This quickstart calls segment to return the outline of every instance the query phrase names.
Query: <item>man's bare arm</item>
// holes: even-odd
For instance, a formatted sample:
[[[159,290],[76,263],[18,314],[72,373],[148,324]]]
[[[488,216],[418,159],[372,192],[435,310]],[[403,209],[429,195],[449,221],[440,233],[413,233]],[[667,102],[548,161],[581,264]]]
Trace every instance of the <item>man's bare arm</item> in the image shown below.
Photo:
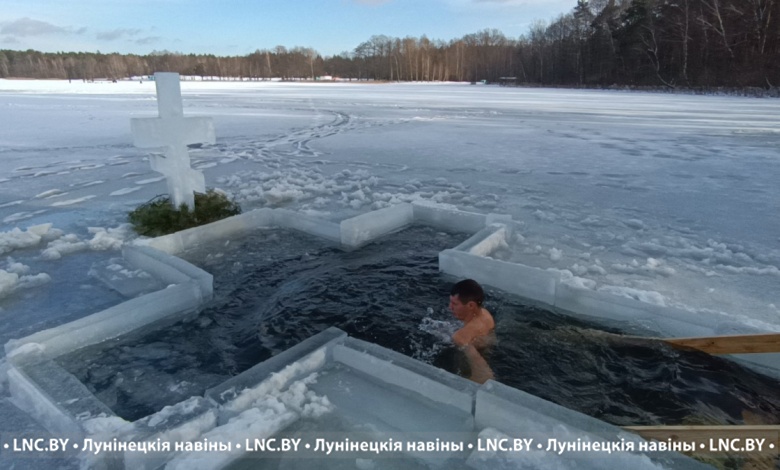
[[[471,375],[470,379],[478,383],[482,383],[494,377],[493,372],[479,351],[475,348],[474,344],[482,335],[477,325],[472,324],[468,324],[456,332],[453,336],[453,342],[463,350],[471,370]]]
[[[483,357],[473,345],[469,344],[462,347],[471,369],[471,380],[478,383],[483,383],[490,379],[495,378],[492,370]]]

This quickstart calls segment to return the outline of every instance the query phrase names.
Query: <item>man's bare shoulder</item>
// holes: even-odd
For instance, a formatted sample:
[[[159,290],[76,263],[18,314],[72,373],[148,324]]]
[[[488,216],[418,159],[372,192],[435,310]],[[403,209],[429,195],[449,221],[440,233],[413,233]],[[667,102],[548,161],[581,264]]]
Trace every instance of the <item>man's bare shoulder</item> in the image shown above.
[[[459,346],[463,346],[474,343],[480,343],[485,341],[480,341],[481,338],[492,334],[495,324],[492,315],[486,309],[482,309],[480,315],[460,329],[453,335],[453,342]]]
[[[487,309],[483,308],[482,308],[481,312],[482,314],[482,318],[483,324],[487,327],[488,331],[493,330],[495,327],[495,323],[494,319],[492,315]]]

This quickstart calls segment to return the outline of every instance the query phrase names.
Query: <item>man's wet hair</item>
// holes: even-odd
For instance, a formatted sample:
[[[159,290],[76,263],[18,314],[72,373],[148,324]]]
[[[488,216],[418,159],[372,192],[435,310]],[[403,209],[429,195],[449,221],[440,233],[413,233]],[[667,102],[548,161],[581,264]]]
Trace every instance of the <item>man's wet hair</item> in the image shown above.
[[[461,303],[466,304],[469,302],[474,301],[477,305],[481,307],[484,301],[484,292],[479,283],[471,279],[466,279],[455,284],[452,288],[450,294],[452,296],[457,296]]]

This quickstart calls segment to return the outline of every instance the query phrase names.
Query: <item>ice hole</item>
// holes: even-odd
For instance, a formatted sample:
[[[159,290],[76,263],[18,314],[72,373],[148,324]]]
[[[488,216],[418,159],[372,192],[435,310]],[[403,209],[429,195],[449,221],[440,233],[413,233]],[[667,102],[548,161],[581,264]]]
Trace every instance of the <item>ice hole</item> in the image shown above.
[[[464,241],[468,236],[417,226],[382,238],[356,251],[342,252],[323,240],[287,230],[261,230],[240,239],[216,241],[191,249],[180,255],[214,275],[214,299],[198,314],[161,329],[146,328],[111,342],[92,346],[58,358],[59,364],[79,378],[95,395],[120,416],[132,421],[198,394],[330,327],[338,327],[354,338],[365,340],[463,376],[468,372],[463,358],[449,339],[458,324],[447,310],[448,295],[453,279],[438,272],[437,253]],[[778,382],[725,360],[701,353],[673,350],[664,343],[610,334],[600,325],[531,306],[523,300],[489,288],[486,307],[495,315],[498,343],[485,353],[499,382],[617,425],[716,423],[741,424],[744,412],[772,418],[780,412],[775,399]]]

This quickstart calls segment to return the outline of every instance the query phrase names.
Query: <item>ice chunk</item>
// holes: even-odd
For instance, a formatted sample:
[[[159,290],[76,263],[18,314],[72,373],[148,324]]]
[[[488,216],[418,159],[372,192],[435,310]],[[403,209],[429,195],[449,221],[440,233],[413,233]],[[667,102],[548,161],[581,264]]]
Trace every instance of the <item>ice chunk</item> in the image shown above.
[[[329,240],[336,243],[341,243],[341,235],[340,226],[332,222],[284,209],[276,209],[273,213],[274,223],[281,227],[293,229]]]
[[[274,225],[274,209],[261,208],[200,226],[148,240],[136,240],[135,245],[147,245],[169,254],[174,255],[194,246],[217,240],[236,237],[250,232],[255,229],[267,227]]]
[[[98,417],[110,417],[115,415],[106,405],[101,402],[74,376],[52,361],[44,360],[45,361],[32,363],[28,365],[18,366],[17,369],[29,378],[41,392],[67,416],[78,421],[84,421]]]
[[[65,452],[34,451],[14,452],[0,447],[0,469],[46,470],[55,468],[59,470],[78,470],[79,466],[75,458],[78,450],[71,449]],[[5,441],[9,442],[11,437],[21,440],[26,439],[40,439],[61,438],[66,436],[51,434],[31,417],[16,406],[8,399],[0,396],[0,435],[6,436]]]
[[[560,270],[553,268],[548,268],[548,271],[558,273],[560,276],[560,283],[574,287],[584,289],[594,289],[596,285],[596,282],[592,280],[576,276],[570,270]],[[579,266],[575,264],[572,268],[575,269]],[[577,270],[578,272],[582,273],[582,270]]]
[[[233,400],[245,390],[255,387],[273,374],[283,372],[288,374],[294,371],[286,369],[289,365],[306,363],[306,367],[299,368],[295,373],[296,376],[306,374],[316,370],[324,364],[324,359],[330,356],[330,350],[334,345],[343,341],[347,334],[335,327],[331,327],[307,339],[293,347],[249,369],[206,392],[206,396],[216,403],[221,405]],[[315,357],[311,356],[315,351],[319,355]],[[232,417],[234,413],[227,417]]]
[[[130,245],[123,247],[123,256],[126,261],[136,268],[146,271],[162,282],[168,284],[178,284],[192,281],[197,283],[201,290],[203,301],[211,300],[213,293],[213,275],[195,266],[180,258],[168,254],[150,247]]]
[[[508,231],[504,225],[495,224],[484,228],[462,243],[453,249],[479,256],[487,256],[498,248],[507,246],[507,241]]]
[[[171,452],[154,452],[146,455],[142,453],[129,451],[124,453],[125,467],[142,470],[153,470],[159,468],[173,457],[175,443],[192,442],[199,440],[203,434],[213,430],[217,423],[217,414],[212,402],[201,397],[193,397],[172,406],[167,406],[158,412],[134,423],[135,427],[135,433],[128,436],[132,441],[141,442],[145,441],[150,443],[165,442],[170,443]]]
[[[61,238],[52,241],[48,244],[46,249],[42,251],[41,256],[42,259],[51,260],[55,260],[59,259],[64,255],[70,254],[86,250],[89,246],[87,242],[80,240],[76,234],[69,234]]]
[[[134,428],[133,424],[117,416],[97,416],[97,417],[85,419],[82,424],[87,434],[102,440],[107,441],[114,437],[122,435],[131,432]]]
[[[300,376],[302,371],[311,370],[311,365],[321,366],[320,360],[325,356],[325,350],[321,348],[304,360],[291,364],[280,373],[276,374],[253,389],[248,389],[227,406],[235,411],[250,402],[249,408],[229,419],[227,423],[216,428],[199,437],[199,441],[240,443],[250,439],[263,439],[274,435],[300,418],[317,418],[332,410],[333,406],[325,396],[318,395],[307,387],[316,381],[317,373],[311,373],[305,378],[290,382],[291,378]],[[231,451],[216,453],[191,452],[176,457],[166,468],[202,468],[206,469],[219,468],[240,457],[244,451],[235,446]],[[301,362],[308,363],[300,368]]]
[[[91,240],[86,241],[82,240],[75,234],[70,234],[51,240],[41,255],[43,259],[53,260],[59,259],[64,255],[86,250],[104,251],[114,249],[119,249],[127,238],[132,237],[131,224],[123,224],[115,228],[89,227],[88,230],[93,236]]]
[[[6,357],[10,360],[16,357],[31,356],[35,356],[40,357],[45,350],[45,346],[38,343],[30,342],[17,347],[9,352]]]
[[[341,237],[341,242],[345,247],[356,248],[377,238],[401,229],[413,223],[414,219],[413,206],[409,204],[401,204],[367,213],[342,221],[340,225]]]
[[[604,291],[596,291],[580,288],[569,283],[559,283],[557,290],[554,305],[562,309],[586,315],[620,321],[641,322],[653,325],[653,329],[666,336],[711,336],[715,334],[716,323],[704,316],[681,310],[645,302],[641,302],[632,298],[618,296]]]
[[[22,248],[26,248],[36,246],[42,241],[53,224],[50,223],[28,227],[24,232],[17,227],[8,232],[0,232],[0,255]]]
[[[123,296],[127,298],[132,298],[144,293],[147,293],[163,289],[165,285],[141,269],[128,269],[122,259],[113,258],[107,261],[104,261],[93,264],[89,271],[89,275],[101,281],[110,288],[115,290]]]
[[[492,428],[508,435],[534,438],[534,442],[547,446],[547,439],[556,439],[560,442],[594,441],[633,442],[638,450],[638,443],[643,441],[640,437],[626,432],[615,426],[540,398],[489,380],[477,393],[475,412],[476,425],[479,429]],[[703,469],[709,467],[682,455],[669,452],[654,452],[651,460],[645,455],[621,452],[605,455],[610,460],[594,459],[591,453],[574,453],[570,454],[579,458],[569,463],[595,464],[594,467],[573,466],[561,468],[644,468]],[[480,465],[473,468],[485,468]],[[612,465],[613,460],[618,465]]]
[[[8,272],[4,270],[0,270],[0,298],[4,297],[9,294],[15,289],[19,279],[19,275],[15,273]]]
[[[51,281],[51,277],[45,273],[41,273],[34,275],[24,275],[20,276],[17,272],[10,272],[0,269],[0,299],[10,294],[18,289],[26,289],[42,285]],[[11,268],[23,272],[24,270],[15,265],[11,266]]]
[[[333,359],[354,369],[375,377],[380,381],[413,391],[441,403],[461,410],[470,414],[477,386],[472,382],[427,364],[416,361],[401,354],[393,352],[372,344],[349,337],[342,346],[335,346],[333,352]]]
[[[19,287],[24,289],[31,288],[43,285],[51,281],[51,277],[46,273],[41,273],[34,275],[24,275],[19,278]]]
[[[26,274],[30,271],[30,267],[22,263],[16,262],[13,258],[9,257],[7,259],[7,265],[5,269],[7,272],[14,273],[21,275]]]
[[[598,289],[599,292],[603,292],[617,296],[631,299],[663,307],[666,304],[665,299],[660,293],[656,292],[637,289],[620,286],[604,286]]]
[[[268,227],[273,224],[273,210],[269,209],[258,209],[246,213],[234,216],[202,226],[180,232],[182,244],[186,248],[212,241],[233,238],[241,234],[248,233],[256,229]]]
[[[508,236],[511,236],[514,222],[511,215],[505,214],[490,213],[486,217],[485,221],[485,225],[488,226],[495,224],[503,225],[507,227],[508,231],[509,231]]]
[[[408,374],[394,382],[406,382],[399,386],[385,380],[388,372],[392,373],[398,370],[378,368],[375,374],[368,374],[345,365],[337,363],[321,373],[316,384],[310,385],[313,390],[326,396],[335,407],[333,419],[338,422],[351,423],[352,430],[364,433],[368,431],[372,434],[371,440],[384,440],[388,438],[410,442],[426,440],[431,436],[455,442],[469,442],[473,436],[474,424],[471,409],[465,410],[438,401],[435,393],[458,394],[458,390],[448,390],[444,387],[432,387],[428,377]],[[456,449],[443,450],[434,454],[404,448],[403,451],[434,466],[459,453]],[[375,366],[377,362],[370,362],[368,368]],[[353,437],[354,433],[347,435]],[[419,384],[414,379],[419,379]]]
[[[90,227],[87,229],[94,237],[87,242],[90,249],[98,251],[112,250],[116,250],[120,249],[126,240],[133,235],[132,229],[132,225],[128,224],[122,224],[116,228]]]
[[[36,333],[21,339],[8,341],[5,346],[6,353],[10,355],[12,351],[27,343],[39,343],[44,347],[43,355],[50,358],[127,333],[147,324],[191,311],[201,305],[202,299],[200,289],[194,282],[190,281],[166,289],[139,297],[70,323]]]
[[[38,236],[43,237],[49,232],[53,224],[51,223],[47,223],[45,224],[41,224],[29,227],[28,226],[27,232]]]
[[[327,356],[325,348],[320,348],[303,359],[288,365],[280,371],[272,374],[266,379],[255,387],[245,389],[238,394],[234,399],[222,407],[223,412],[235,414],[247,409],[255,402],[265,396],[280,391],[293,381],[298,378],[320,369],[325,365]]]
[[[412,203],[415,222],[435,227],[439,229],[457,232],[476,233],[485,227],[487,218],[485,215],[446,208],[436,204],[423,201],[416,201]]]
[[[24,373],[15,367],[10,367],[8,371],[9,390],[15,404],[45,426],[48,431],[54,434],[67,435],[75,437],[83,436],[83,432],[73,417],[70,416],[59,407],[49,397],[39,386]]]
[[[231,442],[241,443],[246,439],[263,439],[268,438],[287,427],[298,419],[298,414],[281,406],[258,405],[243,412],[226,424],[216,428],[191,441],[226,443]],[[171,460],[165,468],[169,470],[211,470],[217,468],[223,468],[231,462],[241,457],[244,452],[233,446],[230,451],[214,452],[191,452],[182,454]],[[274,397],[267,397],[266,400],[273,401]]]
[[[556,287],[559,281],[560,274],[536,268],[482,257],[454,250],[444,250],[439,255],[439,270],[457,277],[474,279],[481,283],[495,287],[514,294],[554,305],[556,293]]]

